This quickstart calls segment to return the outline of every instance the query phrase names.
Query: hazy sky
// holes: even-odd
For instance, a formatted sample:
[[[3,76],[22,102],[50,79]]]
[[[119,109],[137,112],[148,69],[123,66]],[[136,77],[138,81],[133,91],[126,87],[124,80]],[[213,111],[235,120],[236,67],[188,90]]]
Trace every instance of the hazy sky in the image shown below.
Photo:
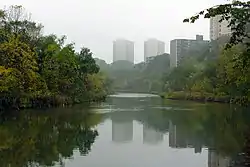
[[[59,35],[66,35],[69,42],[75,42],[77,50],[82,46],[90,48],[94,54],[94,56],[105,60],[108,62],[112,62],[112,41],[120,37],[135,41],[135,62],[139,62],[143,60],[143,42],[148,38],[158,38],[166,43],[166,52],[169,52],[169,43],[171,39],[180,38],[195,38],[195,34],[203,34],[205,39],[208,39],[209,35],[209,21],[203,19],[194,24],[182,23],[183,19],[196,13],[214,4],[225,2],[227,0],[0,0],[0,7],[12,5],[21,5],[25,7],[27,11],[32,12],[32,18],[45,26],[44,33],[49,34],[53,33]]]

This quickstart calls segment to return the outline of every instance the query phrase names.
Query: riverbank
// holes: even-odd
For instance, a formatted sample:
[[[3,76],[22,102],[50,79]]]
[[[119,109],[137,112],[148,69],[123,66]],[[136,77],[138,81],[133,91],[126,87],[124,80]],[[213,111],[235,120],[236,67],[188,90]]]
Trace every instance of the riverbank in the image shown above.
[[[69,97],[56,95],[46,95],[34,97],[24,97],[20,98],[14,97],[10,97],[0,98],[0,112],[2,112],[10,110],[16,110],[36,108],[48,108],[70,106],[77,104],[83,103],[87,103],[104,101],[108,95],[109,94],[105,94],[101,95],[97,95],[99,96],[85,98],[79,99],[73,99]]]
[[[210,102],[223,103],[238,104],[243,105],[247,105],[250,103],[250,99],[247,97],[243,96],[233,97],[226,95],[215,95],[211,93],[191,92],[178,91],[174,92],[164,93],[160,94],[160,97],[164,99],[179,100],[187,100],[201,102]]]

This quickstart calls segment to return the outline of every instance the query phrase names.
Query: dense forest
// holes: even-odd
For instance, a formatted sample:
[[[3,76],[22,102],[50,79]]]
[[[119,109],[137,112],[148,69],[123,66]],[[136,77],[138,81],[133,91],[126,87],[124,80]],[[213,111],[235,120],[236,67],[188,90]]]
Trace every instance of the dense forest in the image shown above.
[[[86,101],[91,101],[105,98],[108,90],[106,84],[107,78],[99,72],[99,68],[92,56],[92,52],[88,48],[82,47],[81,51],[76,53],[73,43],[65,44],[66,37],[64,36],[59,38],[55,35],[48,35],[44,36],[42,33],[43,27],[41,24],[32,21],[28,12],[21,6],[11,6],[5,10],[0,10],[0,96],[0,103],[1,109],[11,108],[42,107],[58,106]]]
[[[142,62],[134,65],[134,64],[128,61],[122,60],[114,62],[111,64],[107,64],[104,60],[96,59],[96,62],[100,67],[101,70],[107,77],[108,75],[112,84],[112,90],[121,92],[122,91],[127,92],[131,92],[154,93],[161,93],[163,86],[163,75],[169,70],[170,66],[170,54],[163,54],[157,56],[153,59],[147,62]]]

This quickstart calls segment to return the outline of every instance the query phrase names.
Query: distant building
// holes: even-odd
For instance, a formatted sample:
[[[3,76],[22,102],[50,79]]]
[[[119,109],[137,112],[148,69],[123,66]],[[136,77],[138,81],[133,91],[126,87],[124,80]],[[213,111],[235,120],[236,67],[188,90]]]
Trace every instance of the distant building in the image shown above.
[[[164,52],[165,54],[165,43],[156,39],[151,38],[144,42],[144,61],[146,62],[150,60],[148,59],[152,59],[152,57],[163,54]]]
[[[231,27],[228,27],[229,21],[223,20],[221,23],[220,21],[222,17],[219,15],[216,16],[211,18],[210,19],[210,40],[216,40],[221,37],[224,36],[230,36],[231,34]]]
[[[221,15],[216,15],[218,16],[212,17],[210,19],[210,40],[217,40],[219,38],[223,36],[230,36],[232,32],[231,29],[231,27],[228,27],[229,23],[229,21],[225,20],[224,20],[220,22],[220,21],[222,17]],[[232,2],[234,2],[237,0],[232,0]]]
[[[113,62],[120,60],[126,60],[130,62],[134,63],[134,42],[128,40],[122,39],[117,39],[117,40],[113,42]]]
[[[192,48],[204,46],[204,44],[207,44],[211,41],[205,40],[203,40],[203,36],[201,35],[196,35],[196,39],[175,39],[170,41],[170,67],[177,67],[183,57],[186,56],[188,51]]]

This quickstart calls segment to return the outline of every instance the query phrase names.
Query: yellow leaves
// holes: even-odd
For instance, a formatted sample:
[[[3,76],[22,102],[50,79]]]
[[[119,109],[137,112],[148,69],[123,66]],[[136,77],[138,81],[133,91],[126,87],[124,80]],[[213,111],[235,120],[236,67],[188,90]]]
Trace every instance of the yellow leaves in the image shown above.
[[[92,87],[95,91],[99,90],[103,88],[103,78],[98,74],[90,74],[86,77],[88,77],[88,81],[89,81]]]
[[[48,47],[46,51],[49,52],[54,52],[59,50],[60,49],[58,45],[54,44],[50,44],[49,46],[48,44]]]
[[[11,68],[5,68],[4,66],[0,66],[0,92],[6,92],[10,91],[13,87],[14,88],[18,85],[19,81],[17,80],[19,80],[17,74],[16,76],[17,72],[15,69]]]
[[[36,60],[35,54],[30,48],[27,44],[19,40],[19,37],[15,37],[13,36],[9,38],[9,40],[0,44],[0,55],[1,53],[0,61],[4,66],[0,66],[0,74],[1,78],[0,83],[0,90],[1,92],[18,93],[24,92],[28,93],[29,92],[36,91],[39,87],[41,88],[43,84],[39,82],[41,82],[38,78],[40,77],[37,73],[38,68]]]
[[[18,37],[12,37],[9,39],[10,40],[0,44],[1,62],[2,60],[5,64],[5,66],[11,67],[15,67],[30,68],[35,65],[36,65],[35,58],[35,53],[31,51],[31,50],[28,45],[20,41]],[[18,64],[19,66],[17,66]]]
[[[11,72],[13,70],[10,68],[6,69],[4,66],[0,66],[0,75],[1,77]]]

